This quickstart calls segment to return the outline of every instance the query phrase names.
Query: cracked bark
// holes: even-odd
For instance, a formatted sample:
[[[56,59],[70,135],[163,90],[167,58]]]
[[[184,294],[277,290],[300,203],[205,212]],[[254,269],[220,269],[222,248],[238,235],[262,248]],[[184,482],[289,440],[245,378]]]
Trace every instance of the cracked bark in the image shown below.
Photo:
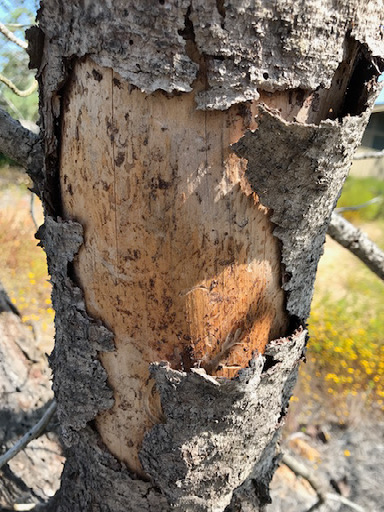
[[[38,232],[46,251],[53,285],[53,303],[56,310],[56,346],[51,358],[58,412],[68,453],[61,490],[50,506],[57,511],[114,510],[261,511],[269,499],[268,485],[279,459],[275,448],[306,341],[305,321],[309,311],[314,278],[330,216],[379,87],[377,81],[382,65],[383,46],[376,20],[378,3],[312,1],[299,6],[293,3],[204,1],[115,2],[107,9],[102,2],[64,3],[46,0],[40,11],[36,47],[44,49],[32,59],[38,65],[45,150],[45,226]]]

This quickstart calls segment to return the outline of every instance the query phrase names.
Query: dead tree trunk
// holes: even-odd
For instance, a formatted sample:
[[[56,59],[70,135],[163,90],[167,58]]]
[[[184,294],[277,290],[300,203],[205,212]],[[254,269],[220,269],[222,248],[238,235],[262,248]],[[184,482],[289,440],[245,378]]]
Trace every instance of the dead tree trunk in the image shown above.
[[[314,0],[299,4],[293,1],[187,1],[63,2],[45,0],[39,14],[40,29],[30,32],[32,62],[38,67],[45,148],[45,181],[41,190],[47,216],[40,235],[47,254],[56,313],[56,346],[51,358],[59,416],[68,450],[61,491],[51,506],[58,511],[167,511],[173,506],[180,511],[260,510],[268,500],[268,485],[277,463],[276,444],[306,340],[305,322],[309,311],[315,274],[330,217],[377,92],[383,52],[378,16],[380,2]]]

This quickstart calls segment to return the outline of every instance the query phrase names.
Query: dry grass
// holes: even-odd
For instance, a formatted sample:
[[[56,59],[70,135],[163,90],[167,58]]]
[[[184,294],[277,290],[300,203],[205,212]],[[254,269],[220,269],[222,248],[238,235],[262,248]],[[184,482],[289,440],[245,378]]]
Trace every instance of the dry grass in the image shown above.
[[[307,363],[301,367],[298,384],[292,401],[289,421],[293,429],[301,423],[320,423],[331,416],[334,421],[354,423],[369,409],[371,413],[384,411],[384,283],[364,266],[358,259],[328,237],[325,247],[324,255],[320,261],[309,323],[310,338],[307,355]],[[378,221],[360,225],[376,243],[383,244],[383,221]]]
[[[12,300],[22,315],[23,321],[35,331],[39,348],[44,352],[52,351],[54,330],[53,323],[54,314],[50,299],[51,287],[47,271],[45,255],[42,249],[37,246],[38,241],[34,238],[35,228],[30,213],[30,196],[24,176],[14,170],[6,169],[6,177],[2,174],[0,185],[0,279]],[[38,223],[42,223],[43,219],[41,206],[36,198],[35,202],[34,211]],[[11,178],[13,183],[8,184]]]

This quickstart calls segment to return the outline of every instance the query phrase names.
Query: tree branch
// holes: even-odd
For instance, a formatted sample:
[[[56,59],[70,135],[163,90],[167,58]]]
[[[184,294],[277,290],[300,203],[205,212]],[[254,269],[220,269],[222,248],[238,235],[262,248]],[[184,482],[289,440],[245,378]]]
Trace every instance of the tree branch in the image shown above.
[[[286,465],[289,469],[295,473],[295,475],[299,476],[305,479],[309,483],[316,493],[319,499],[319,504],[324,503],[327,498],[327,494],[326,490],[325,485],[321,483],[309,469],[303,464],[298,461],[293,457],[285,452],[282,457],[282,463]]]
[[[0,468],[10,461],[14,457],[21,451],[34,439],[40,436],[44,431],[46,427],[49,423],[55,412],[57,407],[55,399],[53,401],[46,411],[37,424],[32,427],[17,443],[3,455],[0,458]]]
[[[31,153],[34,147],[39,142],[39,137],[24,127],[16,120],[11,117],[8,113],[1,109],[0,110],[0,151],[23,167],[27,168],[30,164],[31,160]]]
[[[355,503],[344,497],[333,493],[327,493],[327,499],[330,500],[336,501],[345,505],[349,507],[357,512],[365,512],[365,509]]]
[[[328,234],[344,247],[348,249],[363,262],[365,263],[370,270],[377,274],[380,278],[384,280],[384,252],[359,229],[355,227],[341,216],[334,212],[332,215],[330,224],[328,228]]]
[[[0,82],[3,82],[8,87],[17,95],[21,97],[26,97],[30,95],[36,91],[38,86],[38,84],[36,80],[33,81],[32,85],[28,88],[24,90],[22,90],[18,89],[14,83],[10,80],[0,73]]]
[[[18,118],[22,118],[22,115],[20,111],[9,98],[5,95],[4,94],[2,90],[0,88],[0,97],[2,101],[3,102],[7,105],[14,115]]]
[[[19,46],[25,50],[28,48],[28,44],[24,41],[15,36],[3,23],[0,23],[0,31],[5,37]]]
[[[380,158],[384,157],[384,150],[380,151],[375,151],[360,153],[355,154],[353,160],[361,160],[373,158]]]
[[[340,213],[346,211],[356,211],[360,209],[364,208],[372,204],[374,204],[378,202],[380,202],[384,199],[380,196],[376,197],[359,205],[343,207],[335,208],[334,212]]]
[[[27,24],[13,23],[6,23],[5,26],[7,27],[16,28],[14,29],[19,29],[27,27],[31,27],[31,23]]]
[[[43,174],[43,152],[40,137],[22,126],[19,122],[14,119],[6,112],[0,108],[0,152],[13,160],[26,169],[37,188],[35,192],[39,189],[39,184],[41,183]]]
[[[316,475],[312,472],[303,464],[287,453],[284,453],[282,457],[282,463],[285,465],[298,476],[304,479],[309,483],[316,493],[318,497],[318,501],[315,505],[311,507],[310,511],[313,511],[328,500],[337,501],[349,507],[357,512],[365,512],[364,509],[355,503],[344,497],[336,494],[327,492],[324,484],[320,482]]]

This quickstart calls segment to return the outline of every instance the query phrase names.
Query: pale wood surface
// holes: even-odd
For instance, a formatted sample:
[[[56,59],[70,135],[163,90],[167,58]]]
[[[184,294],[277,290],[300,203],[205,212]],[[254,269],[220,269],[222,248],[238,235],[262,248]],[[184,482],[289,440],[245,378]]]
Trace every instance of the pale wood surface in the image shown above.
[[[233,107],[225,112],[196,112],[193,93],[171,97],[159,91],[149,96],[128,85],[110,69],[102,68],[89,61],[76,65],[65,103],[62,130],[61,161],[61,181],[64,216],[80,222],[84,226],[85,242],[75,262],[75,273],[84,292],[88,312],[106,324],[115,334],[116,352],[100,354],[115,395],[115,407],[98,417],[97,424],[103,439],[114,454],[140,472],[137,450],[146,429],[162,419],[157,397],[149,380],[148,363],[167,359],[175,369],[189,370],[192,366],[201,366],[213,375],[232,377],[239,368],[246,366],[254,351],[262,352],[267,342],[285,333],[284,295],[280,287],[280,256],[268,211],[259,204],[244,176],[246,162],[230,152],[230,145],[240,138],[253,118],[246,107]]]

